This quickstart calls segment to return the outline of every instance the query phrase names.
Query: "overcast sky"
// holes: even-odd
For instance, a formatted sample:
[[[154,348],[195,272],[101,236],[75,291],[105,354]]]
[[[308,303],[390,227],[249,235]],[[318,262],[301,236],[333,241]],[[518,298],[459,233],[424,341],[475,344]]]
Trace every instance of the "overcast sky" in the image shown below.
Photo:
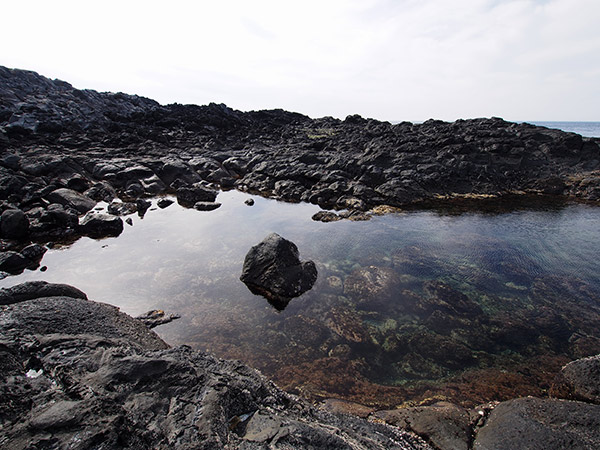
[[[600,0],[329,0],[275,1],[263,0],[159,1],[107,0],[99,1],[22,0],[2,2],[0,65],[33,70],[51,78],[61,78],[77,87],[143,95],[164,103],[223,103],[240,110],[282,108],[316,117],[329,115],[342,118],[351,113],[391,121],[499,116],[509,120],[578,120],[600,121]]]

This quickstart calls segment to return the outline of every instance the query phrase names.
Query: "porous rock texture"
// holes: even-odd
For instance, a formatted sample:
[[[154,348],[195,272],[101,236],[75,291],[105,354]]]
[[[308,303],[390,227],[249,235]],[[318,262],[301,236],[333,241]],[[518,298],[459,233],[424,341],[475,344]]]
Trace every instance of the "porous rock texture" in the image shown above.
[[[31,298],[36,286],[29,286],[3,291],[3,295],[25,293],[0,310],[0,447],[14,449],[36,448],[55,449],[160,449],[173,448],[218,449],[310,448],[323,449],[431,449],[428,445],[414,435],[386,425],[370,423],[362,419],[319,411],[280,390],[254,370],[238,362],[220,360],[185,346],[170,348],[141,322],[120,312],[115,307],[82,299],[80,291],[62,286],[40,285],[37,291],[41,296],[55,293],[60,296]]]

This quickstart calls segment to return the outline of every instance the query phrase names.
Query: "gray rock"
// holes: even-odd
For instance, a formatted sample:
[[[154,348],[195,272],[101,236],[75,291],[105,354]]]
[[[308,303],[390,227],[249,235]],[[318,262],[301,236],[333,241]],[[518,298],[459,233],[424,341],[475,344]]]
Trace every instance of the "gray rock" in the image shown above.
[[[296,297],[311,289],[317,278],[317,270],[313,261],[300,262],[299,253],[296,245],[275,233],[271,233],[262,242],[251,248],[245,258],[241,277],[241,281],[245,283],[252,292],[264,296],[278,309],[284,309],[292,298]]]
[[[18,239],[26,237],[29,233],[29,221],[24,212],[18,209],[8,209],[3,212],[0,217],[0,232],[2,237],[10,239]]]
[[[553,450],[573,449],[586,450],[600,447],[600,406],[573,401],[549,399],[529,398],[521,398],[500,403],[493,409],[485,424],[477,433],[473,448],[477,450],[508,449]]]
[[[471,438],[470,416],[467,410],[447,402],[439,402],[431,406],[423,407],[411,407],[375,412],[373,416],[399,428],[414,432],[438,448],[446,450],[469,450]]]
[[[174,320],[175,320],[181,317],[175,314],[167,314],[162,310],[151,310],[141,315],[134,317],[143,323],[150,329],[154,328],[157,326],[169,323]]]
[[[55,339],[63,339],[52,335],[68,336],[89,335],[107,338],[122,339],[139,348],[154,349],[164,349],[168,347],[156,334],[149,331],[144,324],[120,312],[118,308],[107,304],[93,302],[80,297],[83,293],[69,286],[59,285],[50,285],[41,289],[56,295],[49,297],[39,297],[40,291],[38,290],[35,297],[8,305],[2,310],[0,317],[0,334],[8,339],[20,336],[45,335]],[[74,296],[57,296],[56,292],[64,291]],[[22,289],[17,285],[14,289],[18,292]],[[31,287],[25,287],[26,292]]]
[[[188,207],[193,207],[198,202],[214,202],[217,196],[217,192],[207,188],[201,184],[197,183],[191,186],[184,186],[177,189],[176,194],[178,203],[183,206]]]
[[[47,250],[47,248],[38,244],[31,244],[20,250],[20,254],[31,261],[36,263],[40,261]]]
[[[65,188],[60,188],[48,194],[48,200],[54,203],[56,203],[75,209],[80,213],[84,213],[92,209],[96,204],[96,202],[90,198],[74,190]]]
[[[6,306],[0,312],[0,355],[0,413],[2,417],[0,443],[10,443],[10,448],[135,448],[262,449],[266,448],[281,449],[304,448],[431,450],[430,446],[412,434],[387,426],[347,416],[339,416],[320,411],[279,389],[257,372],[235,361],[223,361],[185,346],[169,349],[162,340],[139,321],[119,312],[115,307],[90,301],[65,297],[48,297],[29,300]]]
[[[92,238],[115,237],[121,234],[123,230],[123,220],[119,217],[103,214],[89,213],[80,220],[78,229],[81,233]]]
[[[326,222],[324,223],[338,221],[342,219],[339,215],[334,212],[330,211],[319,211],[312,216],[312,220],[317,221]]]
[[[113,215],[120,216],[131,214],[137,211],[137,207],[136,203],[132,202],[121,202],[113,201],[108,205],[107,209],[108,213]]]
[[[31,281],[17,285],[13,287],[0,289],[0,305],[4,305],[17,303],[37,298],[46,297],[53,297],[57,296],[83,299],[87,299],[86,294],[76,288],[69,285],[63,284],[48,283],[44,281]]]
[[[102,181],[95,184],[83,193],[84,195],[98,202],[101,201],[107,202],[111,202],[116,196],[116,191],[107,181]]]
[[[194,209],[198,210],[199,211],[211,211],[216,209],[220,207],[222,203],[214,202],[196,202],[194,205]]]
[[[552,389],[560,396],[564,398],[579,400],[593,403],[600,404],[600,355],[584,358],[572,362],[563,367]]]

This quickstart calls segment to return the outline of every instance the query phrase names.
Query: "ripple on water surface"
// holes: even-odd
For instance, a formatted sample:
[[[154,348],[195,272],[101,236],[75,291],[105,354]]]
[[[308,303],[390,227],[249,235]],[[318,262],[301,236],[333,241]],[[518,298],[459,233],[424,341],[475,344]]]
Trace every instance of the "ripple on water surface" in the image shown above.
[[[310,220],[318,207],[306,204],[288,204],[256,197],[254,207],[244,205],[249,196],[232,190],[219,194],[220,209],[204,213],[174,204],[165,209],[151,208],[142,219],[133,214],[133,227],[127,226],[120,237],[101,240],[81,239],[69,246],[48,251],[41,263],[49,268],[0,280],[0,287],[35,279],[72,284],[86,292],[91,299],[114,304],[133,316],[155,308],[181,314],[181,319],[155,329],[168,342],[209,350],[222,357],[239,359],[259,369],[283,387],[311,398],[335,397],[384,406],[446,398],[466,405],[527,394],[542,395],[563,363],[576,358],[600,352],[600,252],[599,209],[578,205],[490,214],[476,213],[444,214],[433,211],[408,212],[375,217],[371,221],[322,223]],[[302,260],[315,260],[320,275],[312,290],[291,301],[285,311],[276,311],[265,299],[253,295],[239,279],[246,252],[273,231],[296,243]]]

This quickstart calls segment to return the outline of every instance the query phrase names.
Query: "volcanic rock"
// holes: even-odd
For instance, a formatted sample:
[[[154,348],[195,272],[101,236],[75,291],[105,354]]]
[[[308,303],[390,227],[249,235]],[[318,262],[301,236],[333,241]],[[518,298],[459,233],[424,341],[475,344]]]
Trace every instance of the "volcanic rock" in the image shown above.
[[[19,284],[13,287],[0,289],[0,304],[5,305],[13,303],[17,303],[37,298],[48,297],[53,297],[57,296],[83,299],[87,299],[86,294],[74,287],[64,284],[60,284],[48,283],[44,281],[32,281]]]
[[[178,188],[176,194],[178,203],[185,207],[193,207],[198,202],[212,202],[216,199],[217,193],[216,191],[209,189],[198,183],[188,187],[187,186]]]
[[[600,404],[600,355],[584,358],[572,362],[563,367],[553,387],[554,395],[560,396],[564,398],[579,400],[593,403]]]
[[[253,293],[264,296],[278,309],[284,309],[292,298],[296,297],[311,289],[317,278],[317,270],[314,262],[310,261],[301,262],[299,258],[299,252],[296,245],[275,233],[271,233],[262,242],[251,248],[245,258],[242,272],[241,279]]]
[[[48,194],[48,200],[74,209],[81,213],[85,213],[93,208],[96,204],[96,202],[88,197],[74,190],[65,188],[60,188]]]
[[[29,232],[29,221],[24,212],[18,209],[7,209],[0,215],[0,233],[2,237],[10,239],[17,239],[26,237]]]
[[[198,210],[199,211],[211,211],[216,209],[220,207],[222,203],[214,202],[196,202],[194,205],[194,209]]]
[[[375,417],[400,428],[410,430],[423,437],[437,448],[444,449],[469,450],[471,438],[470,416],[467,410],[447,402],[439,402],[431,406],[423,407],[410,407],[374,412]]]
[[[120,235],[123,230],[123,220],[119,217],[103,214],[93,213],[89,213],[83,217],[79,223],[78,229],[82,234],[93,238],[114,237]]]
[[[122,313],[112,306],[72,297],[52,296],[15,302],[0,309],[0,421],[0,443],[10,443],[9,448],[132,448],[265,449],[313,448],[431,450],[430,446],[414,435],[382,424],[370,423],[362,419],[323,412],[280,390],[256,371],[237,362],[220,360],[186,346],[170,348],[141,322]]]
[[[600,448],[600,405],[596,405],[573,401],[531,398],[521,398],[501,403],[493,409],[484,426],[477,433],[473,446],[474,450],[495,449],[523,449],[538,450],[585,449]]]

